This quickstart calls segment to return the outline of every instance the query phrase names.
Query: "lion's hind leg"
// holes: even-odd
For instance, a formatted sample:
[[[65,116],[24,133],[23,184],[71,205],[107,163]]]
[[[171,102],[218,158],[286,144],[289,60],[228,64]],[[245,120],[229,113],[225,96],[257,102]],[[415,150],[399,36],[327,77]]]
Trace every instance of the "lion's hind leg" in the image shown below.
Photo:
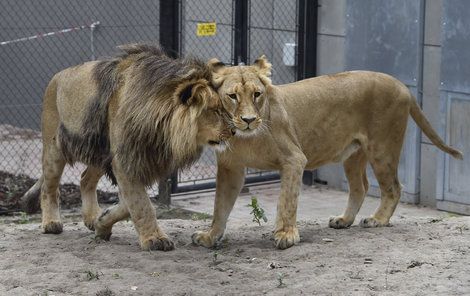
[[[329,221],[329,226],[336,229],[347,228],[352,225],[358,212],[361,207],[368,189],[368,183],[366,171],[367,159],[366,155],[362,149],[360,149],[343,162],[344,169],[349,185],[349,197],[347,206],[343,214],[339,216],[331,217]]]
[[[80,187],[81,196],[82,202],[82,215],[84,222],[85,226],[89,229],[93,231],[95,230],[94,225],[96,219],[100,216],[101,212],[100,207],[98,203],[96,190],[98,182],[103,175],[103,171],[97,167],[88,166],[83,172],[81,176]]]
[[[54,139],[49,143],[45,143],[43,151],[43,172],[44,180],[41,187],[41,198],[42,224],[43,232],[57,234],[62,232],[63,226],[60,217],[59,202],[60,204],[59,193],[59,184],[66,162]]]

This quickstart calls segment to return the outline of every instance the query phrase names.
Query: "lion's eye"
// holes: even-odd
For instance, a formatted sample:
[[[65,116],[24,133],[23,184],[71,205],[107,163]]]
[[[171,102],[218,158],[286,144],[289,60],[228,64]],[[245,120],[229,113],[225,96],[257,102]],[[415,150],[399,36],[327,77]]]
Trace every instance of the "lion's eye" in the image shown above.
[[[262,93],[257,91],[255,92],[254,93],[254,97],[256,98],[260,96],[261,94]]]
[[[234,92],[233,94],[228,94],[229,97],[234,100],[237,100],[237,96]]]

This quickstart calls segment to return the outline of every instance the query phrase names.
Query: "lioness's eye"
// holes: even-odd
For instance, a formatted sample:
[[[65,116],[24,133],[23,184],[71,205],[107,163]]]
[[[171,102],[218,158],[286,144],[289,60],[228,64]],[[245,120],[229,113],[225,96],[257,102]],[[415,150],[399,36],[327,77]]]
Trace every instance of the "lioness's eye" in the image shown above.
[[[229,97],[234,100],[237,100],[237,95],[235,94],[228,94]]]
[[[261,94],[261,92],[257,92],[259,91],[255,92],[254,93],[254,97],[256,98],[260,96]]]

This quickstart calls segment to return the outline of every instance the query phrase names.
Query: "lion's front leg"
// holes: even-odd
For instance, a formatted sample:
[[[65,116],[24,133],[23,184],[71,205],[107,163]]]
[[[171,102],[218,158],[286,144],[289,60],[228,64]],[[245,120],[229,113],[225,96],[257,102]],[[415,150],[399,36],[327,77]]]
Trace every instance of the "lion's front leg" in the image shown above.
[[[232,167],[224,165],[218,160],[217,178],[216,183],[216,195],[214,207],[213,221],[211,227],[208,231],[197,231],[192,236],[193,243],[209,248],[214,246],[223,236],[228,218],[244,182],[245,172],[245,168],[240,166],[238,167]]]
[[[281,192],[277,208],[276,227],[274,232],[274,236],[276,247],[280,249],[285,249],[297,244],[300,240],[298,229],[296,224],[296,220],[298,197],[301,184],[302,174],[307,160],[303,154],[298,154],[290,159],[283,166],[281,172]]]
[[[168,251],[174,249],[174,244],[157,224],[156,213],[154,208],[146,192],[144,185],[130,181],[124,173],[120,170],[118,165],[113,165],[113,170],[116,176],[121,195],[120,207],[127,206],[131,219],[138,233],[142,250],[159,250]]]
[[[114,224],[122,220],[129,218],[130,214],[128,209],[123,200],[119,200],[121,201],[117,204],[112,206],[102,211],[101,215],[96,219],[94,223],[95,233],[96,237],[106,240],[110,239],[112,232],[112,228]]]

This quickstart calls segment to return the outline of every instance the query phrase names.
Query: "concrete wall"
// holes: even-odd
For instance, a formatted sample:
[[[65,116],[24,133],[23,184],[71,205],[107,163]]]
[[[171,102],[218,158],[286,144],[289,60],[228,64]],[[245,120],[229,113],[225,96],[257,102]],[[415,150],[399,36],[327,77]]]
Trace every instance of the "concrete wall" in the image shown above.
[[[425,1],[424,24],[423,67],[423,96],[422,106],[427,117],[435,128],[439,128],[439,95],[441,52],[441,26],[442,0],[436,1]],[[318,66],[317,71],[319,75],[338,72],[345,70],[345,34],[346,4],[347,0],[320,0],[317,41],[318,45],[318,52],[317,56]],[[423,134],[420,147],[421,154],[420,165],[420,202],[425,205],[436,206],[436,160],[438,151]],[[327,181],[331,187],[342,189],[341,182],[344,177],[342,166],[336,164],[323,167],[318,170],[318,178]]]

